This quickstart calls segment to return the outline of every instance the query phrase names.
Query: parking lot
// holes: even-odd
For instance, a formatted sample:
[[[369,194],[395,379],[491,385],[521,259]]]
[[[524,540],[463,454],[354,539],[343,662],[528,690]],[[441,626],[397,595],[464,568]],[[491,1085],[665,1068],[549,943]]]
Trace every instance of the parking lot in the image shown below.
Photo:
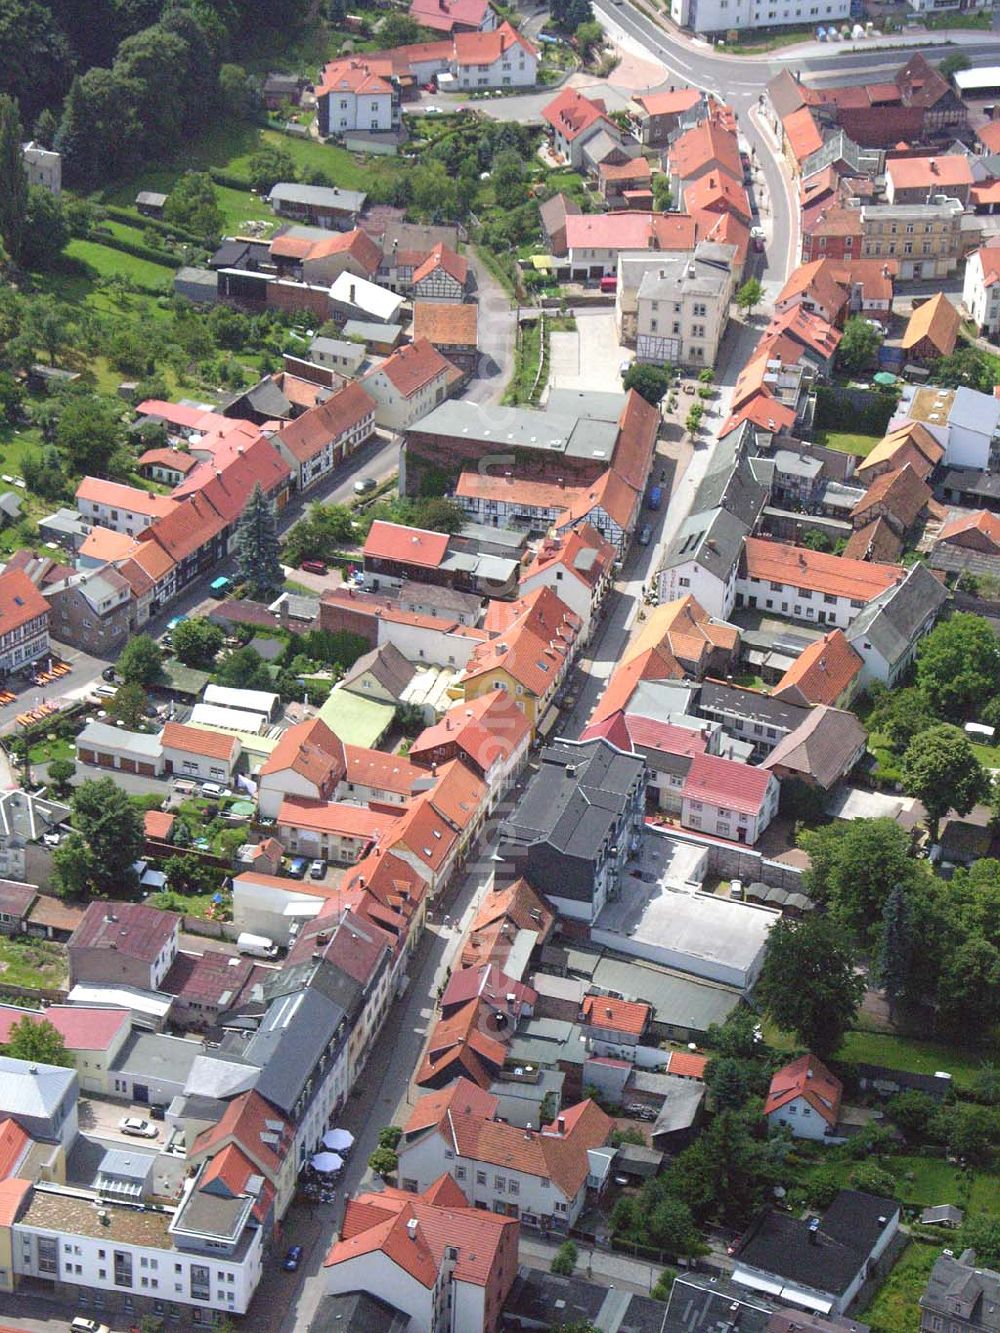
[[[619,344],[613,309],[600,309],[576,311],[577,331],[553,332],[550,336],[550,387],[596,391],[621,392],[620,365],[634,358],[634,352]]]

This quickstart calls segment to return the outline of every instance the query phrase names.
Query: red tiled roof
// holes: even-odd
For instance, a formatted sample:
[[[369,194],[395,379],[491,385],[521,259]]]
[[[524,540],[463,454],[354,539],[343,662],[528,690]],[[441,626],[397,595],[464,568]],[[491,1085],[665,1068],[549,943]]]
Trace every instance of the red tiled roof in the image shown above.
[[[197,466],[198,461],[192,454],[179,450],[167,448],[154,448],[143,453],[138,460],[138,467],[151,467],[155,465],[171,469],[185,475]]]
[[[351,381],[341,387],[325,401],[282,427],[279,432],[281,442],[300,463],[306,462],[322,451],[332,441],[336,441],[359,425],[367,417],[374,416],[375,403],[359,383]]]
[[[360,229],[356,228],[346,232],[333,232],[319,238],[297,236],[293,233],[285,233],[274,238],[270,244],[271,255],[278,258],[296,258],[304,263],[346,253],[354,259],[369,278],[378,271],[382,256],[378,245],[367,233]]]
[[[9,1228],[14,1224],[20,1212],[22,1203],[34,1188],[29,1180],[13,1177],[5,1180],[0,1180],[0,1227]],[[4,1328],[0,1333],[20,1333],[12,1328]]]
[[[485,1001],[492,1006],[519,1015],[522,1006],[535,1006],[539,995],[533,988],[506,974],[498,962],[492,962],[476,967],[460,968],[453,973],[441,997],[440,1004],[443,1012],[476,999]]]
[[[408,758],[400,755],[346,744],[344,752],[346,766],[345,777],[347,782],[356,786],[365,786],[408,797],[421,789],[426,790],[431,782],[429,773]]]
[[[150,517],[162,517],[171,513],[176,506],[171,498],[134,487],[86,475],[78,485],[75,494],[77,500],[104,505]]]
[[[438,1125],[449,1112],[456,1114],[471,1114],[489,1118],[494,1116],[499,1104],[499,1098],[464,1077],[459,1077],[455,1082],[444,1089],[427,1093],[418,1100],[403,1128],[405,1136],[411,1136]]]
[[[237,957],[219,950],[207,949],[203,953],[193,954],[180,952],[160,986],[163,992],[177,997],[188,1003],[234,1008],[238,1004],[240,993],[250,980],[254,965],[249,958]]]
[[[843,1086],[817,1057],[807,1053],[782,1068],[773,1076],[762,1114],[767,1116],[801,1097],[832,1127],[836,1124],[839,1116]]]
[[[583,999],[582,1012],[582,1021],[593,1027],[609,1029],[640,1037],[648,1025],[652,1011],[647,1003],[627,1001],[606,996],[588,995]]]
[[[480,1024],[492,1022],[492,1011],[475,999],[455,1009],[449,1016],[440,1018],[434,1027],[422,1062],[414,1079],[419,1087],[441,1080],[446,1070],[456,1077],[463,1071],[474,1082],[487,1089],[505,1060],[505,1047],[497,1038],[481,1030]]]
[[[520,878],[502,889],[494,889],[485,896],[467,934],[461,957],[462,967],[469,967],[490,959],[501,961],[507,957],[517,931],[523,929],[536,932],[543,944],[551,933],[555,920],[555,915],[544,900],[525,879]]]
[[[319,789],[330,788],[345,774],[345,750],[340,740],[320,718],[314,718],[289,727],[282,735],[277,745],[260,769],[260,777],[288,771],[294,772],[315,785]]]
[[[774,689],[774,695],[779,698],[786,694],[796,694],[809,704],[834,704],[857,677],[863,665],[862,659],[849,642],[841,629],[836,629],[809,645],[785,673]]]
[[[460,759],[456,758],[440,766],[437,773],[437,781],[427,796],[436,813],[458,830],[464,830],[473,820],[484,804],[487,796],[487,788],[482,779]]]
[[[619,250],[644,250],[657,249],[667,251],[690,250],[694,248],[696,232],[694,220],[683,214],[659,214],[642,211],[619,210],[614,212],[568,215],[565,220],[567,249],[585,248]]]
[[[846,558],[864,560],[877,563],[892,563],[897,560],[903,549],[903,541],[884,517],[880,516],[874,520],[855,530],[842,548],[841,555]]]
[[[685,757],[692,757],[706,752],[707,744],[706,737],[701,731],[667,722],[659,719],[640,716],[626,711],[624,715],[627,732],[631,742],[629,748],[637,747]]]
[[[174,815],[160,810],[149,810],[144,813],[144,833],[147,838],[164,841],[168,839],[173,828],[175,820]]]
[[[316,89],[317,98],[338,91],[348,91],[355,94],[378,95],[392,95],[392,85],[378,68],[376,60],[357,57],[330,62],[324,68],[320,84]]]
[[[364,544],[363,554],[367,557],[437,569],[447,554],[449,538],[446,534],[375,519]]]
[[[522,747],[530,732],[530,724],[507,691],[499,690],[486,693],[473,700],[457,703],[434,725],[425,729],[414,742],[409,753],[414,762],[431,762],[437,749],[453,746],[473,761],[483,773],[488,773],[497,761],[506,761]]]
[[[6,1180],[18,1167],[31,1140],[29,1134],[16,1122],[10,1118],[0,1119],[0,1180]]]
[[[682,88],[676,90],[643,94],[635,96],[633,100],[651,116],[678,114],[694,108],[700,102],[702,95],[699,90],[692,88]]]
[[[259,484],[266,496],[271,496],[287,485],[292,473],[289,466],[267,439],[260,434],[249,444],[226,445],[223,450],[217,451],[212,462],[207,462],[193,472],[174,492],[178,499],[196,492],[212,506],[228,525],[235,523],[242,513],[255,487]]]
[[[139,535],[140,543],[149,544],[156,543],[173,562],[179,562],[205,546],[226,527],[226,520],[204,495],[196,493],[187,496],[184,502],[176,505],[171,513],[157,520]],[[140,560],[140,552],[132,558]]]
[[[422,339],[403,346],[389,356],[382,364],[367,372],[365,379],[383,374],[402,397],[409,398],[436,379],[447,378],[450,373],[455,373],[455,368],[428,340]]]
[[[976,136],[990,154],[994,155],[1000,153],[1000,120],[993,119],[975,130]]]
[[[432,247],[425,260],[415,270],[412,276],[412,281],[415,286],[440,269],[462,286],[466,283],[468,275],[468,263],[466,259],[447,247],[441,241]]]
[[[935,544],[953,542],[955,538],[973,532],[981,534],[995,547],[1000,551],[1000,517],[986,510],[980,510],[972,513],[954,515],[943,524],[937,536]]]
[[[748,223],[751,215],[745,186],[723,172],[710,171],[684,187],[684,204],[687,212],[694,215],[702,210],[732,212]]]
[[[676,1076],[702,1080],[709,1061],[707,1056],[690,1052],[674,1050],[670,1052],[667,1068],[668,1073]]]
[[[735,180],[742,181],[743,171],[736,135],[714,120],[708,118],[683,134],[671,145],[669,152],[670,172],[684,182],[713,167],[725,172]]]
[[[951,187],[964,185],[970,186],[974,183],[970,165],[965,155],[940,153],[932,156],[920,157],[890,158],[886,163],[885,172],[896,190],[915,189],[942,192]]]
[[[614,547],[592,525],[585,524],[561,536],[546,538],[523,570],[521,581],[522,586],[537,576],[557,567],[564,569],[593,591],[613,566],[615,555]]]
[[[167,722],[164,726],[161,738],[162,747],[205,757],[232,761],[235,751],[239,744],[238,739],[232,735],[200,728],[196,728],[173,722]]]
[[[491,9],[486,0],[411,0],[409,12],[411,18],[423,27],[438,31],[451,32],[458,26],[480,29]]]
[[[703,754],[694,756],[683,786],[683,797],[687,800],[702,801],[750,815],[759,815],[772,780],[772,775],[762,769],[714,755]]]
[[[49,604],[25,572],[18,569],[6,569],[0,576],[0,636],[6,635],[41,616],[48,616]]]
[[[765,581],[806,588],[818,592],[867,602],[903,579],[904,571],[899,568],[843,559],[837,556],[760,538],[749,537],[745,539],[743,561],[748,576]]]
[[[800,163],[823,146],[823,138],[809,107],[802,107],[784,117],[782,121],[785,137],[796,161]]]
[[[452,301],[437,302],[416,300],[413,307],[414,314],[413,335],[415,340],[427,340],[436,346],[440,345],[467,348],[478,348],[478,305],[470,302],[464,303]]]
[[[477,646],[467,663],[463,679],[468,680],[499,670],[505,671],[530,694],[540,698],[547,692],[564,664],[570,649],[580,630],[581,621],[548,586],[542,586],[514,605],[518,608],[517,618],[496,639]]]
[[[543,107],[541,112],[543,119],[568,142],[572,142],[586,129],[599,122],[607,122],[606,108],[603,100],[588,98],[574,88],[564,88],[554,99]]]
[[[390,832],[397,822],[395,816],[377,813],[364,806],[314,800],[289,796],[282,801],[276,821],[279,827],[302,828],[338,836],[369,841],[375,840]]]
[[[537,48],[512,26],[509,22],[505,21],[491,32],[457,33],[454,38],[454,60],[459,67],[482,64],[491,65],[499,61],[503,54],[515,46],[522,48],[528,54],[537,56]]]
[[[408,850],[414,858],[435,874],[443,867],[457,840],[457,834],[450,824],[429,802],[429,795],[425,794],[413,802],[408,811],[399,821],[386,845],[388,850],[395,849],[400,855],[403,849]]]
[[[220,1119],[197,1135],[189,1151],[189,1157],[199,1159],[232,1140],[274,1180],[280,1173],[282,1162],[291,1148],[293,1137],[291,1126],[277,1110],[254,1090],[229,1100]]]

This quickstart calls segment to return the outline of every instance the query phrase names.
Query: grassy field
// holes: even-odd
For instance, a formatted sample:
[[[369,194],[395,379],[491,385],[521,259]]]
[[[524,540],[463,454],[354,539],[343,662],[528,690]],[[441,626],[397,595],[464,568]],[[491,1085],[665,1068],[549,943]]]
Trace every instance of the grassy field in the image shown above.
[[[833,431],[822,431],[816,433],[816,442],[837,451],[854,454],[859,457],[866,457],[880,440],[881,436],[847,432]]]
[[[97,278],[122,276],[141,286],[162,289],[165,294],[170,290],[171,270],[163,266],[105,246],[90,240],[72,239],[66,247],[66,256],[82,264],[92,283]],[[58,287],[60,294],[65,292],[61,282]]]
[[[920,1326],[920,1311],[918,1300],[925,1286],[934,1262],[940,1253],[939,1246],[911,1242],[898,1261],[873,1301],[861,1317],[871,1328],[874,1333],[917,1333]]]
[[[875,1064],[921,1073],[950,1072],[957,1087],[969,1087],[984,1064],[995,1061],[998,1053],[995,1049],[987,1047],[980,1051],[973,1051],[946,1044],[887,1034],[852,1030],[846,1036],[838,1054],[839,1060]]]
[[[61,987],[68,977],[67,956],[62,946],[47,942],[0,937],[0,980],[8,984],[33,989],[49,989]]]
[[[42,443],[41,432],[34,428],[22,426],[17,429],[5,423],[0,425],[0,473],[21,477],[24,459],[37,457],[41,453]]]

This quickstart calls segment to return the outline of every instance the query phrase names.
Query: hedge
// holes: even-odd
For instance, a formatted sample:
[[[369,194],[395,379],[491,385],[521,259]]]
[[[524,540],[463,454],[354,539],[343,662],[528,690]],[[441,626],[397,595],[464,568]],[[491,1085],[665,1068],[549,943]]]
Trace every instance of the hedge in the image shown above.
[[[180,261],[174,256],[170,255],[164,251],[158,250],[105,233],[96,228],[88,238],[108,248],[115,249],[152,263],[174,270],[179,266]]]
[[[210,169],[208,173],[212,181],[219,186],[246,192],[250,191],[252,187],[249,178],[242,177],[226,172]]]
[[[101,205],[102,211],[111,219],[133,227],[151,228],[170,239],[180,239],[204,247],[204,238],[185,228],[159,219],[149,218],[124,208],[112,205]]]

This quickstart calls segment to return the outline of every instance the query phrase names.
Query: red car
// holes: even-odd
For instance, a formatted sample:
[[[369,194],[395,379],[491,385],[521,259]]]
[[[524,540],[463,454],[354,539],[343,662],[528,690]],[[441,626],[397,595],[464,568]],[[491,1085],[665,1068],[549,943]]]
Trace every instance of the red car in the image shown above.
[[[319,575],[323,575],[328,572],[327,565],[321,560],[308,559],[301,562],[300,567],[303,571]]]

